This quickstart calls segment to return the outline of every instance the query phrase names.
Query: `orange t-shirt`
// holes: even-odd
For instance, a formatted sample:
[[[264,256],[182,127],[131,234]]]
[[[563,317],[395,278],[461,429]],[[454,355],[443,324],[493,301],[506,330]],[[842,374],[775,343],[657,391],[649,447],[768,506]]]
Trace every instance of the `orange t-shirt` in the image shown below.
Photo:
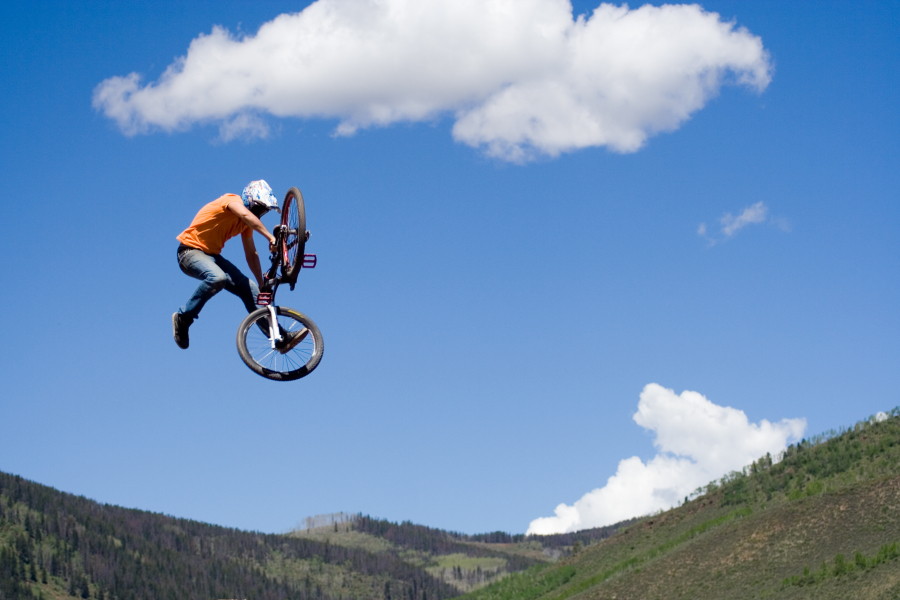
[[[220,254],[227,240],[244,232],[248,227],[235,213],[227,209],[228,204],[235,201],[242,202],[241,197],[234,194],[225,194],[201,208],[187,229],[176,237],[182,244],[199,249],[209,254]]]

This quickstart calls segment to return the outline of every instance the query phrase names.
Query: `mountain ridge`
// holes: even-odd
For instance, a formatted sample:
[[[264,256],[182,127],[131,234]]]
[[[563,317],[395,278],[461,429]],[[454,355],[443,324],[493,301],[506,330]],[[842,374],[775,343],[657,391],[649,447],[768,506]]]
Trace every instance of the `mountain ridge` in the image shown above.
[[[444,600],[566,553],[567,536],[550,537],[544,542],[552,552],[545,556],[543,545],[501,532],[469,536],[405,522],[397,524],[357,514],[352,521],[310,531],[273,534],[246,531],[135,509],[104,504],[0,471],[0,600],[73,597],[129,600],[139,598],[297,598],[301,600],[342,600],[346,598],[375,598],[391,600]],[[584,540],[601,539],[615,533],[614,526],[578,533]],[[356,543],[342,542],[339,535],[356,535]]]
[[[879,421],[872,419],[789,446],[778,461],[768,455],[706,487],[674,509],[606,527],[547,537],[499,532],[468,535],[405,522],[395,523],[362,515],[344,515],[341,522],[280,534],[250,532],[100,503],[0,472],[0,600],[77,597],[110,600],[146,598],[296,598],[300,600],[443,600],[463,594],[466,600],[540,600],[654,598],[817,598],[900,599],[900,410],[896,409]]]

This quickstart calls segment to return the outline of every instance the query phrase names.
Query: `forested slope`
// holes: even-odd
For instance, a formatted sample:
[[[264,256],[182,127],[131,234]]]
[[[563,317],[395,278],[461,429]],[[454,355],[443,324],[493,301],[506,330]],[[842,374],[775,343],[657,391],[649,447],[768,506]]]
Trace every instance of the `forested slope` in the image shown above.
[[[765,456],[744,471],[707,486],[703,494],[677,508],[644,519],[612,537],[549,566],[539,566],[467,595],[468,600],[538,600],[597,599],[638,600],[687,598],[692,600],[762,598],[778,599],[855,600],[900,598],[900,411],[895,409],[887,420],[863,422],[833,438],[802,442],[789,448],[779,463]]]
[[[397,523],[365,516],[339,514],[333,524],[295,531],[290,535],[328,542],[336,546],[354,547],[383,552],[392,552],[411,564],[423,568],[430,574],[449,584],[460,592],[470,591],[502,579],[508,575],[542,563],[551,562],[570,553],[575,545],[586,545],[606,538],[614,534],[623,526],[637,521],[633,520],[624,523],[567,534],[540,536],[513,535],[499,531],[485,534],[470,535],[447,531],[407,522]]]
[[[142,511],[101,504],[0,472],[0,600],[35,598],[92,598],[105,600],[223,598],[325,600],[443,600],[468,591],[470,600],[665,599],[815,598],[900,599],[900,410],[884,421],[861,423],[847,431],[790,446],[780,462],[764,456],[742,473],[734,473],[698,492],[698,496],[672,511],[613,526],[554,536],[525,536],[496,532],[478,535],[459,534],[405,522],[399,524],[355,514],[340,523],[277,535],[246,532]]]
[[[468,536],[405,522],[399,524],[357,515],[342,523],[283,535],[270,535],[243,531],[131,509],[102,504],[0,472],[0,600],[40,597],[130,600],[139,598],[186,599],[232,598],[322,600],[364,599],[407,600],[443,600],[570,552],[573,536],[548,536],[540,540],[500,533]],[[612,527],[578,533],[586,541],[606,538],[616,530]]]
[[[455,589],[393,553],[378,553],[295,537],[251,533],[147,512],[104,505],[0,472],[0,600],[40,597],[55,598],[72,597],[125,600],[141,598],[208,600],[212,598],[301,599],[383,598],[386,594],[397,600],[440,600],[459,594]]]

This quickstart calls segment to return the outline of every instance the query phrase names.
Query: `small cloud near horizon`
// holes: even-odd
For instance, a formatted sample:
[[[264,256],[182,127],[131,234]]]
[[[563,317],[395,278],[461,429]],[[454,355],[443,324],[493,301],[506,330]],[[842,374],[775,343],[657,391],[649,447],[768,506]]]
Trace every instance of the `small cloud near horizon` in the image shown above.
[[[575,17],[569,0],[522,0],[512,3],[501,0],[319,0],[297,13],[280,15],[261,26],[255,35],[238,35],[218,26],[192,40],[184,55],[175,60],[157,81],[144,83],[137,72],[105,79],[94,89],[93,106],[129,135],[163,131],[182,131],[201,123],[219,124],[219,141],[268,137],[267,118],[338,119],[334,135],[349,136],[361,129],[453,117],[452,138],[502,160],[520,162],[590,147],[605,147],[620,153],[636,152],[655,134],[674,131],[717,94],[723,84],[737,84],[761,93],[771,80],[771,60],[758,35],[695,4],[630,7],[602,3],[589,14]]]
[[[632,418],[637,424],[655,434],[654,445],[659,453],[645,464],[637,455],[620,461],[617,472],[607,480],[605,485],[586,494],[572,505],[558,504],[553,515],[532,520],[526,533],[542,535],[570,532],[613,524],[631,518],[671,508],[698,488],[731,472],[742,468],[768,453],[774,456],[802,437],[806,427],[805,419],[783,419],[775,424],[764,419],[758,423],[750,423],[744,411],[715,404],[697,392],[686,391],[679,394],[651,382],[641,392],[637,411]]]

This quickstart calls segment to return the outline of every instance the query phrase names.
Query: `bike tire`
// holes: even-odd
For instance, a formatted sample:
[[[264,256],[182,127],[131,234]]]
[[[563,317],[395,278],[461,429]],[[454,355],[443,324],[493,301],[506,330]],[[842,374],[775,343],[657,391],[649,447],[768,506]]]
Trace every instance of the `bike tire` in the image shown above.
[[[302,266],[305,248],[306,218],[303,196],[298,188],[293,187],[288,190],[283,204],[281,224],[286,231],[282,240],[282,273],[291,285],[295,282]]]
[[[241,358],[249,368],[262,377],[277,381],[292,381],[306,376],[317,367],[323,355],[324,345],[321,333],[313,321],[303,313],[286,307],[275,307],[278,323],[286,332],[297,331],[302,326],[308,329],[309,333],[303,341],[291,350],[283,354],[279,351],[271,348],[270,340],[257,324],[262,320],[266,331],[268,331],[269,308],[263,307],[249,314],[240,325],[237,334],[237,346]]]

